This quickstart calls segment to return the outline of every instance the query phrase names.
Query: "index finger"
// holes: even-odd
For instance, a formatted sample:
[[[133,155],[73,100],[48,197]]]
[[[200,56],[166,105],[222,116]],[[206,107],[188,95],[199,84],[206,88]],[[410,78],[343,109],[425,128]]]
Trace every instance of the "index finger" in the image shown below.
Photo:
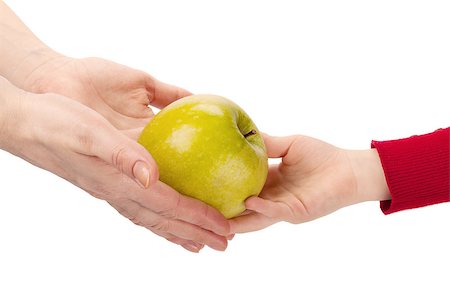
[[[136,200],[142,205],[163,216],[174,219],[178,219],[198,226],[223,236],[227,236],[230,231],[229,221],[216,209],[198,200],[181,194],[162,182],[159,181],[147,190],[141,189],[134,189],[141,195],[136,195]]]

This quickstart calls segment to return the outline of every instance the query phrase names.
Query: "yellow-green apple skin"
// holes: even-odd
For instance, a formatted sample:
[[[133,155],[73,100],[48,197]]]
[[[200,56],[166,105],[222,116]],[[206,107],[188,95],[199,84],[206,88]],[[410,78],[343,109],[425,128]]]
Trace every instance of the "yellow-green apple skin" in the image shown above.
[[[250,117],[235,103],[225,98],[214,95],[192,95],[179,100],[171,104],[159,112],[148,124],[144,129],[138,141],[148,150],[159,166],[160,180],[169,185],[182,194],[196,198],[216,208],[228,219],[241,214],[245,209],[244,201],[250,196],[259,194],[266,180],[268,168],[268,160],[264,143],[260,133]]]

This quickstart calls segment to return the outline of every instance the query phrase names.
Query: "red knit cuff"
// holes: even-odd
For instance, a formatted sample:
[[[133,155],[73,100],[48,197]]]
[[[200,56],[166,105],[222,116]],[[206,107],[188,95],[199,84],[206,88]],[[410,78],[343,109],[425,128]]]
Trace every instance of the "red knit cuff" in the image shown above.
[[[450,201],[450,181],[449,176],[450,164],[449,160],[450,154],[449,148],[450,142],[450,128],[440,129],[432,133],[397,140],[385,141],[372,141],[372,148],[376,148],[378,151],[392,199],[380,202],[380,207],[384,214],[388,214],[402,210],[420,207]]]

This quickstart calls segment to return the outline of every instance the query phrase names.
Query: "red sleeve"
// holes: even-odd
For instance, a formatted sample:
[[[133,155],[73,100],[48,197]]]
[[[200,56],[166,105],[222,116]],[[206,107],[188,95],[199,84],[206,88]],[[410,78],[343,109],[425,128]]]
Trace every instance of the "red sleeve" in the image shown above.
[[[440,129],[432,133],[397,140],[385,141],[372,141],[372,148],[376,148],[379,154],[380,158],[392,199],[390,200],[381,201],[380,206],[383,213],[388,214],[402,210],[420,207],[450,201],[450,164],[449,160],[450,154],[449,148],[450,142],[450,128]]]

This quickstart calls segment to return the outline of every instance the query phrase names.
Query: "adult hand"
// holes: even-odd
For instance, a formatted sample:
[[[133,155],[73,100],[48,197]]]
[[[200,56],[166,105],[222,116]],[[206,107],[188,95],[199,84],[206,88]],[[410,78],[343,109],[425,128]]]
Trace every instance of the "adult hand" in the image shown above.
[[[198,251],[204,243],[216,249],[223,249],[227,246],[224,236],[228,231],[228,223],[217,211],[196,200],[181,195],[157,180],[157,169],[148,153],[137,143],[128,139],[115,128],[122,129],[135,140],[153,113],[148,107],[149,103],[157,107],[161,107],[189,93],[183,90],[160,82],[143,72],[100,59],[72,59],[55,52],[37,38],[6,4],[0,1],[0,74],[19,88],[43,94],[39,96],[20,92],[0,77],[2,102],[9,102],[10,110],[4,104],[0,113],[0,147],[24,158],[36,165],[55,173],[77,185],[99,198],[104,199],[135,222],[192,251]],[[143,186],[152,185],[150,189],[138,189],[132,180],[122,175],[121,170],[132,178],[137,177]],[[137,159],[148,163],[149,172],[144,171]],[[73,98],[79,102],[56,95],[47,92],[57,93]],[[24,101],[5,101],[16,98],[26,99]],[[97,114],[94,110],[100,113],[104,118]]]
[[[285,221],[293,223],[302,223],[326,215],[343,207],[363,201],[372,200],[389,199],[389,192],[385,180],[378,154],[375,149],[367,150],[344,150],[319,140],[310,137],[302,136],[275,137],[265,136],[265,142],[269,158],[282,158],[282,163],[270,166],[267,181],[259,197],[249,198],[246,202],[247,212],[243,215],[230,220],[231,232],[245,232],[258,230],[280,221]]]
[[[67,96],[80,102],[102,114],[106,119],[118,129],[125,130],[142,129],[148,122],[150,118],[154,115],[149,105],[159,108],[162,108],[174,101],[190,94],[185,90],[178,87],[161,82],[143,71],[136,70],[117,63],[99,58],[91,58],[77,59],[66,57],[55,53],[46,62],[35,69],[27,76],[24,85],[28,90],[38,93],[52,92]],[[134,130],[134,136],[140,132],[140,130]]]
[[[118,129],[125,129],[134,131],[134,138],[139,134],[138,128],[142,128],[154,114],[147,105],[151,104],[156,107],[161,108],[181,97],[189,95],[187,91],[161,82],[146,73],[113,62],[98,58],[92,58],[76,59],[67,57],[51,49],[34,35],[31,31],[14,13],[5,3],[0,1],[0,75],[6,78],[14,85],[24,90],[36,93],[57,93],[78,101],[97,111]]]
[[[228,222],[218,211],[197,200],[181,195],[158,180],[158,172],[154,161],[145,149],[113,127],[107,120],[88,107],[66,97],[54,94],[34,94],[19,90],[0,77],[0,100],[2,107],[0,114],[0,147],[38,166],[62,177],[96,197],[107,201],[121,213],[135,223],[143,226],[173,242],[191,251],[198,252],[204,244],[218,250],[223,250],[227,247]]]

